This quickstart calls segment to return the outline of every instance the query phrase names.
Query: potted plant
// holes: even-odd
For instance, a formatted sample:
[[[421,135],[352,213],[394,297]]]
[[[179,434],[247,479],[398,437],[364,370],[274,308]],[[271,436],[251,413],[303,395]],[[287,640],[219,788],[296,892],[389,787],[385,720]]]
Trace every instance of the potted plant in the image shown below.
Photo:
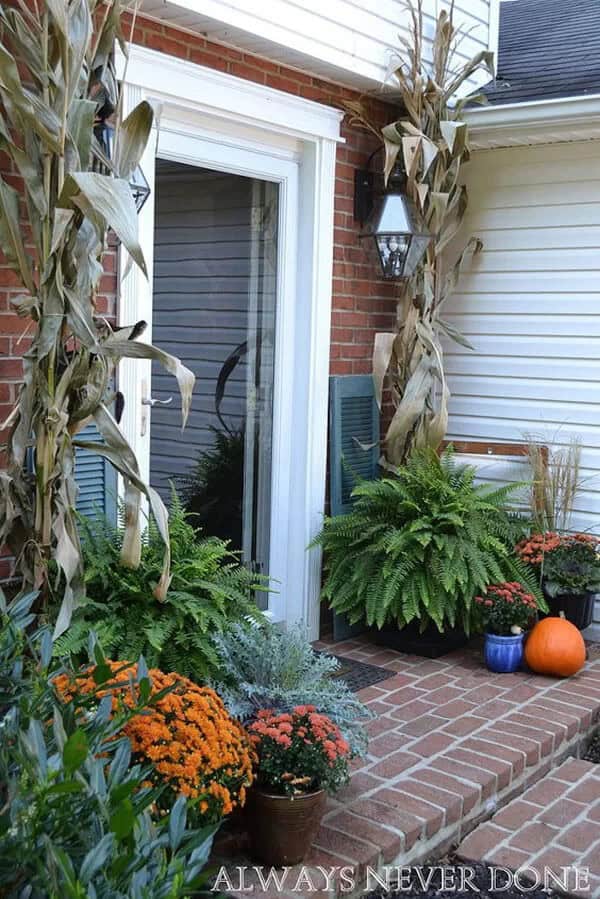
[[[352,756],[362,756],[366,754],[368,742],[366,723],[375,716],[373,712],[359,700],[339,675],[341,662],[327,653],[314,650],[308,639],[306,628],[299,623],[282,632],[273,624],[266,622],[258,626],[249,627],[236,622],[214,637],[214,644],[218,659],[218,673],[211,684],[221,698],[231,715],[246,724],[255,719],[257,711],[267,708],[277,713],[290,712],[295,706],[314,705],[338,726],[343,737],[349,743]]]
[[[335,612],[346,614],[351,623],[362,620],[375,628],[378,641],[401,651],[433,656],[447,653],[463,642],[476,625],[473,598],[500,577],[525,583],[534,594],[539,590],[535,577],[514,553],[515,537],[524,526],[507,511],[506,504],[514,487],[496,488],[475,482],[476,468],[457,463],[451,450],[440,456],[432,449],[415,451],[406,465],[398,470],[396,476],[361,483],[353,490],[354,504],[351,513],[328,518],[316,541],[323,546],[325,578],[322,596]]]
[[[577,534],[562,539],[561,544],[555,549],[545,555],[542,567],[542,586],[552,614],[557,615],[564,611],[566,619],[582,630],[591,625],[596,593],[600,592],[600,557],[598,552],[599,546],[597,539],[591,535]]]
[[[152,519],[143,537],[139,566],[134,569],[119,565],[120,545],[124,535],[123,524],[116,527],[108,520],[88,519],[81,520],[82,542],[85,565],[86,599],[75,609],[69,629],[55,643],[55,655],[83,660],[90,632],[96,633],[105,651],[114,658],[131,659],[142,654],[150,667],[180,674],[201,684],[221,674],[212,639],[235,623],[264,622],[264,616],[256,604],[256,591],[266,590],[268,580],[240,564],[239,555],[231,551],[225,542],[215,537],[205,537],[194,528],[194,518],[185,511],[177,495],[173,490],[168,523],[171,553],[171,581],[162,602],[154,598],[153,587],[159,579],[162,563],[162,539]]]
[[[269,865],[286,866],[300,863],[310,847],[324,811],[327,792],[332,793],[348,782],[350,748],[335,724],[313,706],[295,706],[291,713],[275,713],[269,710],[260,710],[256,719],[248,728],[257,756],[256,785],[248,792],[247,820],[251,849],[256,858]]]
[[[484,594],[476,597],[475,602],[479,610],[485,633],[484,658],[489,670],[499,673],[515,672],[521,665],[523,658],[523,642],[525,633],[536,613],[538,607],[535,597],[518,582],[504,582],[488,586]]]
[[[543,534],[536,534],[518,544],[517,550],[522,559],[538,570],[540,582],[552,616],[564,614],[565,618],[581,630],[592,624],[595,596],[600,590],[600,543],[597,537],[587,534],[560,535],[550,532]]]

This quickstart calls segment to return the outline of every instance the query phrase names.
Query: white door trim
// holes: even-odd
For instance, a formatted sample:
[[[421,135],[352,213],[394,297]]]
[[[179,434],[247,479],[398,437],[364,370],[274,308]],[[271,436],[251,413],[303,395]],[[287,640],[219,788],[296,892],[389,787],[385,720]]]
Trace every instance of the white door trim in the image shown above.
[[[160,131],[147,149],[142,164],[150,185],[154,184],[155,155],[274,181],[280,184],[280,228],[279,269],[281,306],[278,310],[274,418],[270,572],[275,581],[268,608],[273,618],[289,625],[300,620],[308,626],[311,639],[318,636],[321,553],[306,548],[321,525],[325,498],[328,384],[332,277],[335,153],[342,113],[337,110],[133,45],[126,71],[125,112],[145,98],[160,112]],[[117,323],[126,324],[142,319],[151,322],[154,209],[152,193],[139,218],[140,238],[149,269],[149,282],[133,267],[121,284]],[[143,382],[149,383],[149,364],[125,359],[120,365],[119,385],[126,399],[122,428],[138,456],[143,477],[149,474],[149,441],[142,437],[143,417],[150,409],[141,405]]]

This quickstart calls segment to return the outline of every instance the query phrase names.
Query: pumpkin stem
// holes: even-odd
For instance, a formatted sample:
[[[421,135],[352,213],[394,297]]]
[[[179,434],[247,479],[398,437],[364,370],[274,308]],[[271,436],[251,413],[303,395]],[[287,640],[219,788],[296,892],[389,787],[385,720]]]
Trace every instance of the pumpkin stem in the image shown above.
[[[564,610],[561,610],[559,613],[559,617],[564,620],[566,617]]]

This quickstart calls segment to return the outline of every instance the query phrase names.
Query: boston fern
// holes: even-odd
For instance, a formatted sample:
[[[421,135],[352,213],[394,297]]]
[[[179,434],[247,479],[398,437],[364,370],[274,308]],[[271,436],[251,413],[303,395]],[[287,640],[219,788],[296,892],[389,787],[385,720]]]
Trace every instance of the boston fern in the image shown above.
[[[457,625],[469,632],[472,626],[474,597],[490,584],[506,581],[521,581],[541,600],[539,590],[525,567],[511,550],[523,526],[506,512],[505,505],[515,486],[492,490],[488,485],[475,485],[476,468],[457,463],[449,450],[440,458],[432,449],[415,452],[396,477],[361,483],[353,490],[354,506],[350,514],[326,519],[323,530],[316,541],[324,547],[326,575],[322,596],[336,612],[346,614],[351,622],[363,620],[380,628],[387,624],[396,624],[401,628],[415,620],[420,621],[422,629],[433,622],[440,631]]]
[[[142,550],[141,564],[137,570],[120,565],[121,528],[115,528],[104,522],[82,521],[86,584],[86,601],[75,613],[70,628],[56,643],[56,653],[80,655],[85,648],[90,630],[95,631],[108,656],[116,659],[131,660],[142,654],[150,667],[177,672],[200,682],[217,673],[219,660],[211,638],[231,624],[249,618],[263,620],[255,601],[254,591],[264,589],[267,583],[240,564],[238,556],[230,551],[226,543],[216,538],[200,538],[175,493],[171,505],[169,524],[172,559],[171,570],[172,578],[164,602],[155,599],[153,589],[160,576],[162,561],[162,543],[154,525],[150,525]]]

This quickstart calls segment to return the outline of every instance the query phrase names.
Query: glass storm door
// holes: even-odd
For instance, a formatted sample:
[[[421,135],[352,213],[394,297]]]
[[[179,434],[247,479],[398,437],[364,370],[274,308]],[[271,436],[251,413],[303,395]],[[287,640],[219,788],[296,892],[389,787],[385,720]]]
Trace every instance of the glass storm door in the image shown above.
[[[155,171],[152,342],[180,358],[197,376],[186,430],[181,431],[181,403],[172,377],[153,365],[148,393],[142,400],[150,404],[150,481],[170,506],[174,489],[205,535],[221,537],[242,553],[244,562],[266,572],[269,565],[278,242],[279,187],[276,183],[157,158]]]

